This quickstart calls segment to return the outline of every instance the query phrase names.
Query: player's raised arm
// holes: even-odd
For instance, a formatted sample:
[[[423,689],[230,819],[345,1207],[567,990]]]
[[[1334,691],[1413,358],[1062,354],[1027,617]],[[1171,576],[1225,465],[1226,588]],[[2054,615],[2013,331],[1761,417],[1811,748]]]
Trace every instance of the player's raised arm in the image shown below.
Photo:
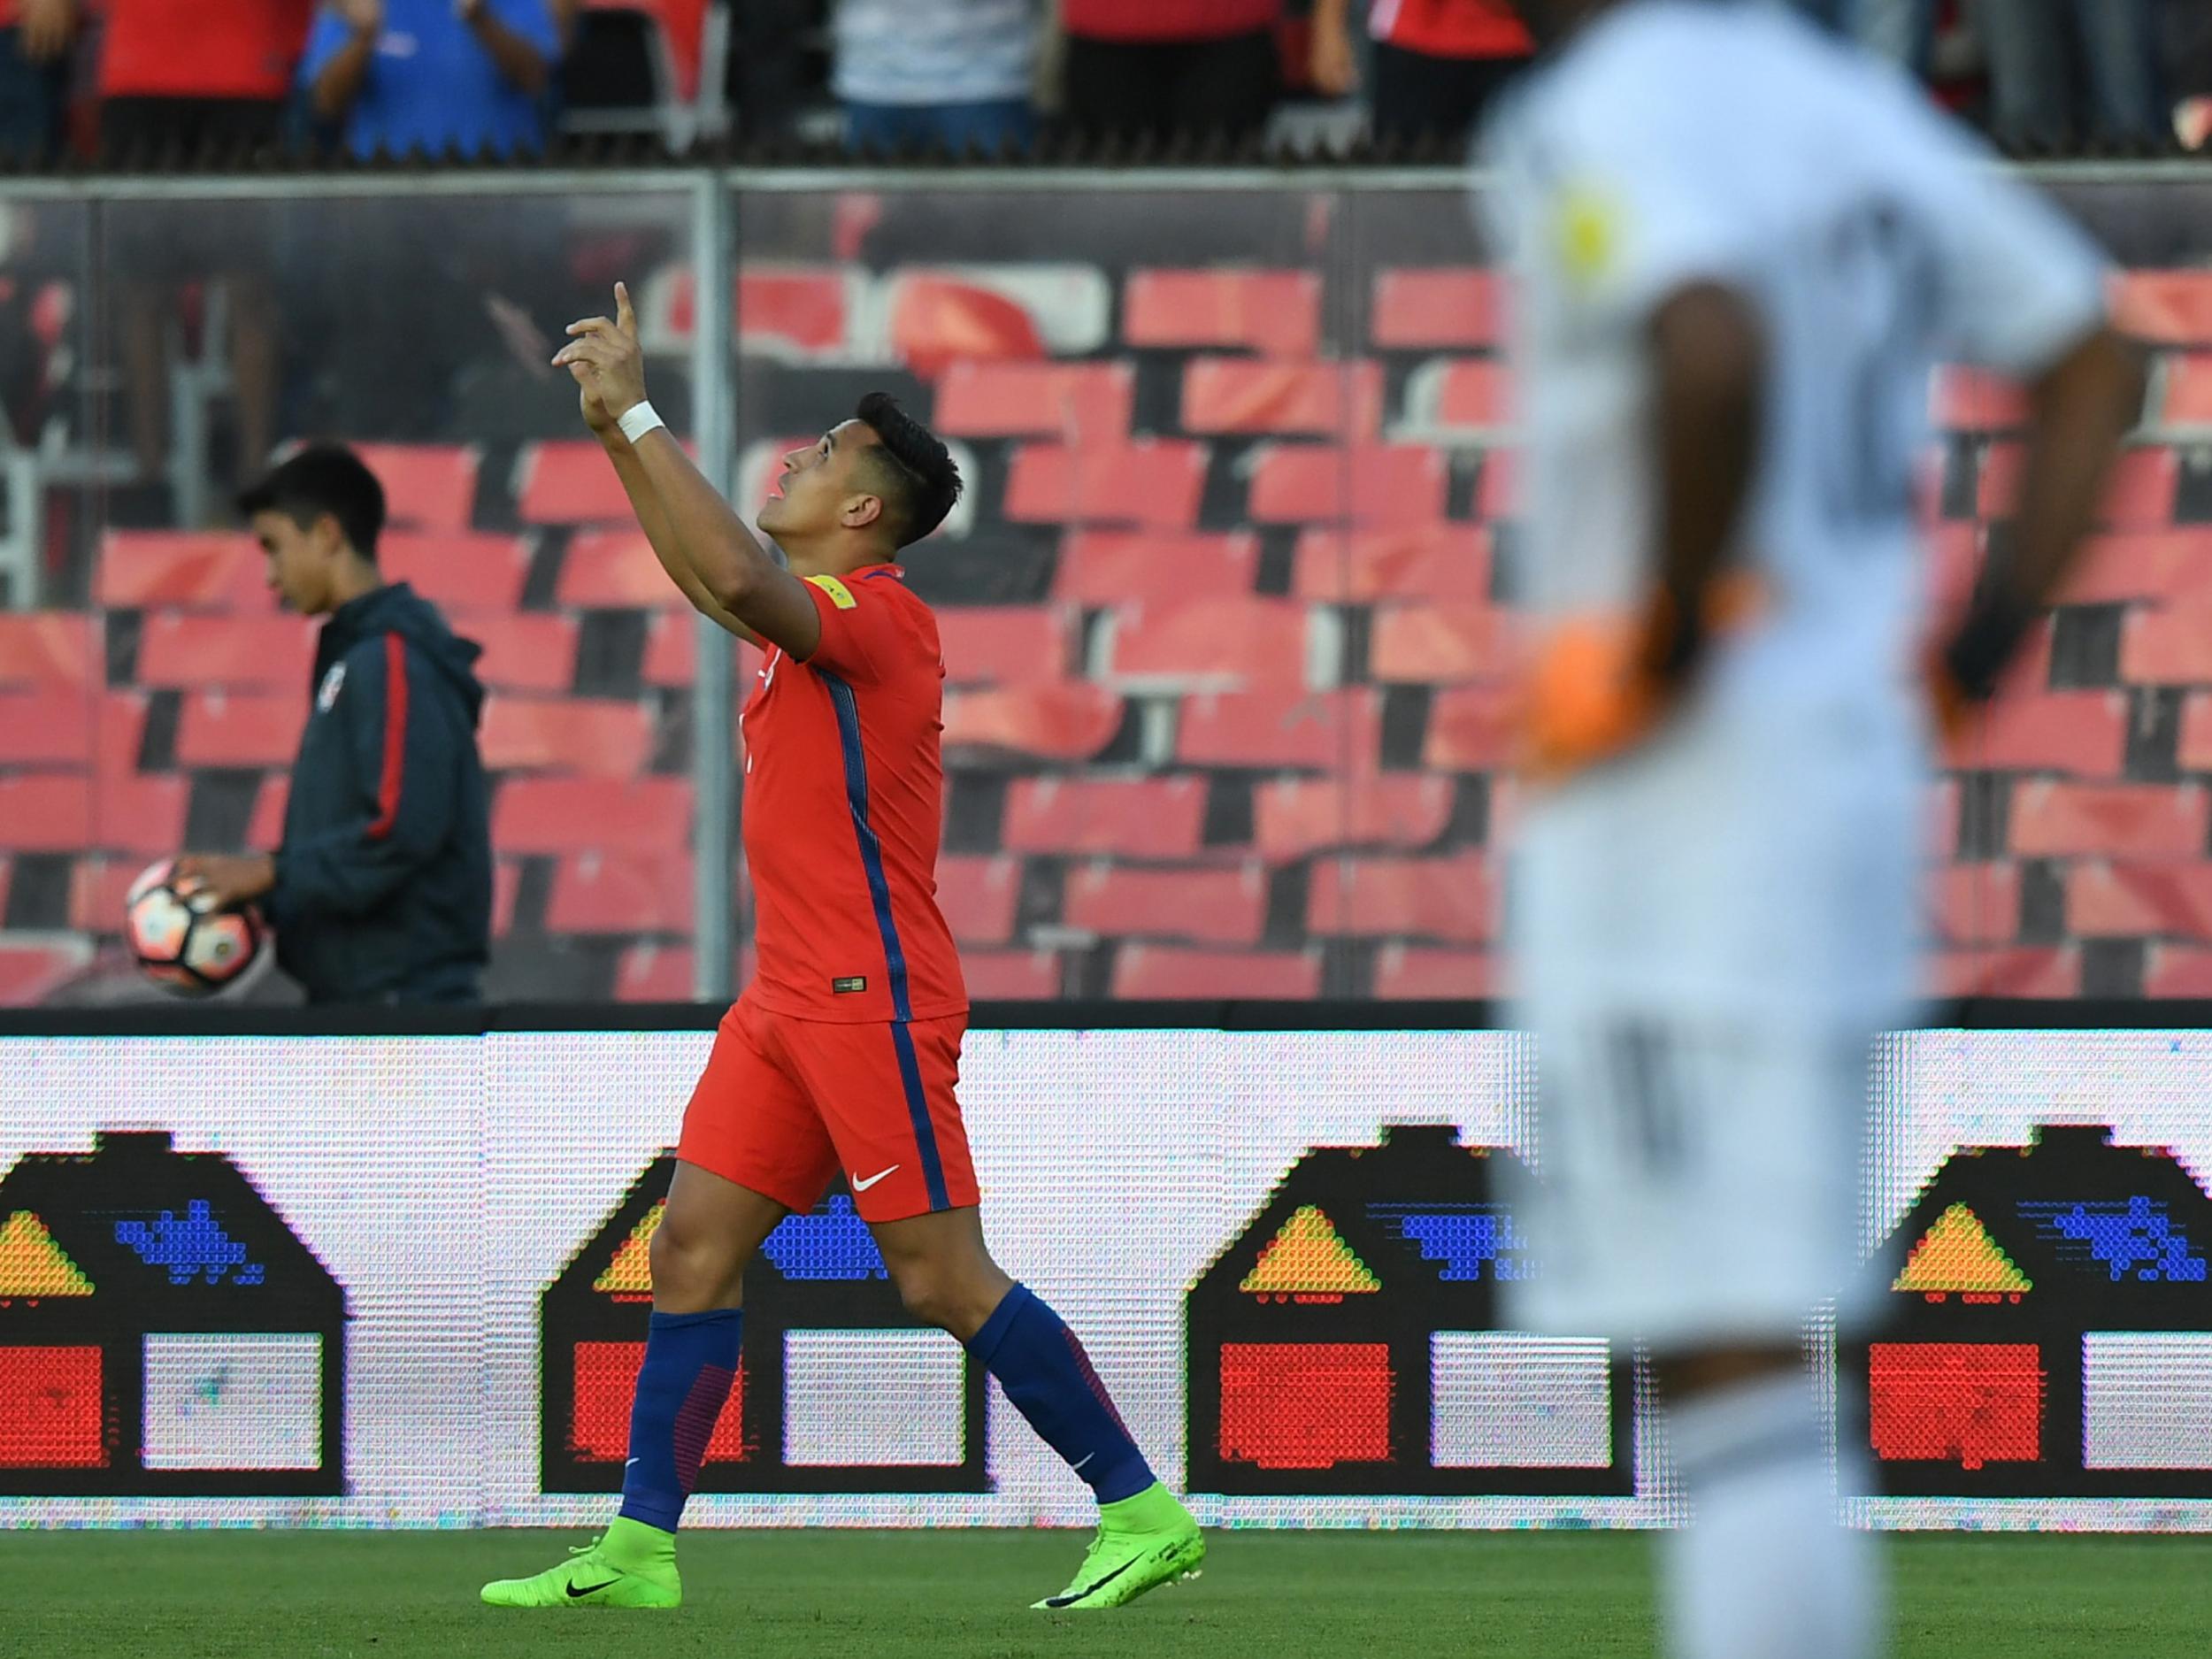
[[[570,326],[571,341],[554,358],[556,365],[568,367],[580,386],[588,423],[602,436],[646,534],[664,569],[695,607],[741,638],[780,645],[797,659],[810,656],[819,638],[819,618],[802,584],[780,566],[687,456],[647,402],[634,311],[625,285],[617,284],[617,317],[587,319]]]

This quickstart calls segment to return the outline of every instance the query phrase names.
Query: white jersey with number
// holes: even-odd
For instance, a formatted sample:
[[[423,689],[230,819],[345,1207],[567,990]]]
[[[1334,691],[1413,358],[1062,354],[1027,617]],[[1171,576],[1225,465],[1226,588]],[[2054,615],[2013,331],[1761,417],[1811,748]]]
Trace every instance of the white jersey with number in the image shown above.
[[[1761,576],[1768,607],[1755,625],[1714,647],[1685,706],[1650,744],[1530,801],[1514,854],[1514,921],[1525,1016],[1539,1034],[1556,1249],[1531,1290],[1532,1321],[1683,1341],[1790,1330],[1848,1267],[1867,1037],[1909,1005],[1925,740],[1909,666],[1924,619],[1914,525],[1932,365],[1962,360],[2026,375],[2051,364],[2103,318],[2102,264],[2092,244],[1886,66],[1831,41],[1780,8],[1682,0],[1635,0],[1601,15],[1501,112],[1489,136],[1482,202],[1516,276],[1517,376],[1524,439],[1525,597],[1536,618],[1638,611],[1654,589],[1659,555],[1649,337],[1655,310],[1685,287],[1717,282],[1748,298],[1763,327],[1766,418],[1736,560]]]

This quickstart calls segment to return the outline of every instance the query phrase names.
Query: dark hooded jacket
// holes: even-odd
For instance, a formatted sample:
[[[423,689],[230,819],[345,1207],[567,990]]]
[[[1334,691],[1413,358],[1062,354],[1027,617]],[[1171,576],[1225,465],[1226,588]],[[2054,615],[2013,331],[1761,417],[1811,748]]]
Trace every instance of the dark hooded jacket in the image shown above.
[[[473,1001],[488,955],[492,885],[488,786],[475,737],[484,692],[472,670],[481,648],[456,637],[437,611],[403,582],[384,587],[341,605],[322,626],[314,664],[311,705],[291,777],[275,886],[266,902],[280,965],[303,987],[311,1002],[460,1002]]]

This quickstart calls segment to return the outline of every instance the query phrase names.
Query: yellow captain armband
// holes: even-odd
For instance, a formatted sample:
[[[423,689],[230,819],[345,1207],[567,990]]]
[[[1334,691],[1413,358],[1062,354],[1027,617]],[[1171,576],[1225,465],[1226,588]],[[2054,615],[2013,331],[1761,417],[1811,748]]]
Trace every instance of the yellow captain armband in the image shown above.
[[[856,608],[856,601],[849,588],[837,578],[824,573],[803,578],[805,581],[818,588],[829,595],[834,607],[839,610],[849,610]]]

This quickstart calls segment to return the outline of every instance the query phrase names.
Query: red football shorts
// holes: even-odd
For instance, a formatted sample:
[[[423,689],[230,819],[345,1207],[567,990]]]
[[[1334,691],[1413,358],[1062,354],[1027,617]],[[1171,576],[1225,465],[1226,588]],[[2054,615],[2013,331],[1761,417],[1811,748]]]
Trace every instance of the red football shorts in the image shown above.
[[[847,1174],[859,1216],[869,1222],[886,1222],[979,1202],[979,1193],[956,1093],[964,1015],[910,1022],[839,1023],[803,1019],[764,1010],[742,999],[721,1020],[711,1053],[686,1110],[678,1157],[803,1213],[814,1206],[841,1164]]]

